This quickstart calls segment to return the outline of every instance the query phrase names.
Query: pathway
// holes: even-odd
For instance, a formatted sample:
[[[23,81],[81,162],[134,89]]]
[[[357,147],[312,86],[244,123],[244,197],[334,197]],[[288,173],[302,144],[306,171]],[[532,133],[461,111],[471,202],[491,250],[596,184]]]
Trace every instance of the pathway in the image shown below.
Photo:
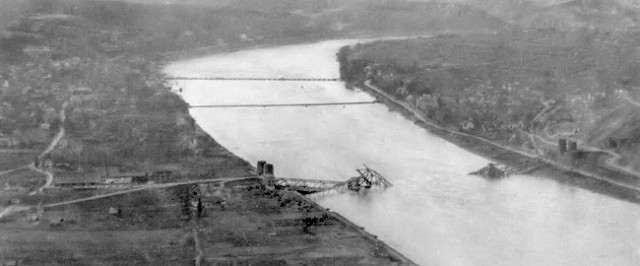
[[[63,125],[66,119],[65,110],[68,102],[64,102],[62,106],[59,115],[60,121],[60,129],[49,145],[38,157],[42,162],[42,158],[48,154],[56,147],[59,142],[65,135],[65,129]],[[54,176],[51,172],[42,170],[42,169],[37,168],[33,163],[29,165],[29,168],[35,171],[46,175],[46,181],[44,185],[37,190],[40,194],[44,188],[48,188],[52,185]],[[35,194],[35,191],[29,194]]]
[[[24,169],[29,167],[29,165],[26,165],[22,166],[15,168],[7,170],[0,172],[0,176],[11,173]]]
[[[66,119],[66,116],[64,110],[68,103],[64,102],[59,114],[59,117],[61,121],[60,129],[56,135],[52,140],[46,149],[41,152],[38,156],[39,159],[41,159],[47,154],[53,150],[58,143],[65,135],[65,130],[62,124]],[[26,165],[21,166],[11,169],[0,172],[0,176],[7,174],[27,168],[42,173],[42,171],[36,170],[34,165],[35,164],[31,163]],[[53,177],[52,175],[47,177],[47,182],[44,184],[47,186],[51,185]],[[42,188],[38,189],[41,190]]]
[[[25,211],[30,209],[32,207],[27,206],[23,206],[11,205],[4,209],[5,210],[0,211],[0,219],[6,215],[16,212]]]

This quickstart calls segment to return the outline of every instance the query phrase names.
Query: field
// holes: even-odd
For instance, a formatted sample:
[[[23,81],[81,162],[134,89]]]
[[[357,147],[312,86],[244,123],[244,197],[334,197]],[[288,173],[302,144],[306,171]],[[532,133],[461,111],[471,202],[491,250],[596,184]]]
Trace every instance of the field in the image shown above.
[[[3,189],[6,185],[13,187],[22,187],[31,190],[41,186],[45,184],[46,179],[45,175],[34,171],[28,168],[24,168],[0,176],[0,184],[3,184]]]
[[[0,172],[12,169],[32,163],[34,159],[39,153],[38,151],[34,150],[17,151],[9,150],[0,150]]]
[[[193,265],[195,259],[206,265],[398,265],[404,260],[390,255],[383,243],[374,245],[360,232],[331,214],[304,200],[292,192],[267,190],[257,183],[236,184],[228,188],[217,183],[206,185],[186,185],[162,189],[145,190],[61,206],[38,208],[0,218],[0,254],[5,254],[5,261],[14,260],[24,265],[116,265]]]

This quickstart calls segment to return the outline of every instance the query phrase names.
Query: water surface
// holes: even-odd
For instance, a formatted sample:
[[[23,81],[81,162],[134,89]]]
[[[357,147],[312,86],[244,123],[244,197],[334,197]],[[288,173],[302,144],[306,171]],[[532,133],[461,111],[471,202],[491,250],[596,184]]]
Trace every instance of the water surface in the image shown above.
[[[265,160],[274,163],[277,176],[319,179],[344,180],[355,175],[354,169],[366,164],[387,177],[394,185],[391,189],[362,196],[348,194],[331,196],[320,200],[321,204],[344,215],[418,263],[424,265],[640,265],[640,208],[636,205],[561,184],[546,178],[517,175],[495,183],[466,174],[488,164],[487,160],[466,151],[431,134],[380,104],[367,105],[307,107],[191,109],[192,116],[216,140],[235,154],[251,162]],[[300,78],[339,78],[335,54],[341,45],[354,44],[356,40],[339,40],[310,44],[286,46],[230,53],[177,62],[167,66],[166,71],[171,76],[205,77]],[[225,104],[293,103],[371,101],[372,97],[360,91],[347,90],[342,82],[246,81],[177,81],[172,85],[183,89],[182,95],[190,105]]]

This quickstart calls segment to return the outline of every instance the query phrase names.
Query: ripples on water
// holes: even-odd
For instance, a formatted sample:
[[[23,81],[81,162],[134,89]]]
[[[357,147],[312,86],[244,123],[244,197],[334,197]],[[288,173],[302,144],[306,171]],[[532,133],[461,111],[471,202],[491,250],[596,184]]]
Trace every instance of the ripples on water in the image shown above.
[[[276,174],[280,176],[342,180],[354,175],[354,169],[365,163],[384,175],[395,185],[385,192],[373,192],[363,197],[349,194],[328,197],[320,200],[321,204],[338,212],[362,226],[418,263],[426,265],[640,265],[640,209],[635,205],[560,184],[549,179],[518,175],[495,183],[466,174],[485,165],[488,161],[432,135],[381,105],[361,105],[340,107],[191,109],[191,114],[208,133],[228,149],[251,162],[264,159],[275,163]],[[335,55],[339,46],[355,42],[347,40],[288,46],[233,53],[174,63],[166,68],[167,73],[176,76],[226,77],[249,77],[334,78],[339,75]],[[346,90],[343,84],[335,82],[213,81],[179,81],[174,85],[184,88],[183,98],[192,105],[209,104],[334,102],[372,100],[370,96],[362,92]]]

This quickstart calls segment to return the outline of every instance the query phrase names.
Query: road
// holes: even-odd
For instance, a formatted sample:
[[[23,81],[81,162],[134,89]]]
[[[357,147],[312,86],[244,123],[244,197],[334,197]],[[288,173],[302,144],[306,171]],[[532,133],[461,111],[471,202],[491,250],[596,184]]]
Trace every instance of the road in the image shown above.
[[[46,176],[46,181],[44,185],[36,190],[33,191],[28,194],[30,195],[34,195],[38,193],[42,193],[43,189],[49,187],[50,187],[53,182],[53,175],[51,172],[45,171],[34,166],[36,165],[33,164],[31,164],[27,167],[30,169],[34,171],[42,174]]]
[[[462,132],[451,130],[440,126],[427,120],[423,115],[409,106],[405,103],[395,99],[391,96],[370,83],[370,79],[364,82],[364,85],[382,95],[387,99],[401,106],[412,113],[416,119],[420,120],[420,121],[440,130],[442,130],[452,134],[472,138],[499,148],[513,152],[525,156],[533,158],[537,158],[537,155],[529,153],[509,147],[484,139],[480,137]]]
[[[25,211],[30,209],[31,207],[26,206],[22,206],[12,205],[13,206],[9,206],[0,212],[0,219],[6,215],[16,212]]]
[[[54,137],[46,149],[41,152],[37,157],[41,160],[46,155],[52,151],[59,142],[65,135],[65,130],[63,124],[66,119],[65,109],[68,103],[64,102],[59,113],[59,119],[61,120],[60,127],[59,131]],[[31,193],[29,194],[31,195],[35,194],[36,191],[41,192],[45,187],[50,187],[53,182],[53,174],[42,170],[35,167],[34,163],[31,163],[27,165],[20,166],[16,168],[0,172],[0,176],[27,168],[42,174],[46,175],[46,181],[44,186],[39,188]]]
[[[257,176],[245,176],[243,177],[230,177],[209,179],[205,179],[168,183],[152,184],[144,185],[130,189],[99,195],[78,199],[43,205],[40,207],[53,207],[100,199],[144,190],[152,189],[165,188],[182,185],[204,183],[212,183],[217,182],[221,183],[222,188],[227,182],[244,180],[257,178]],[[18,212],[30,210],[39,207],[36,205],[11,205],[0,212],[0,218],[6,215]]]
[[[35,166],[34,163],[28,164],[28,168],[34,171],[46,175],[46,181],[44,185],[36,190],[30,193],[29,195],[33,195],[37,193],[35,192],[41,193],[44,188],[48,188],[52,185],[54,176],[51,172],[43,170]],[[49,145],[38,157],[40,159],[53,150],[60,140],[64,137],[65,133],[65,129],[61,126],[59,131]]]
[[[31,165],[26,165],[22,166],[15,168],[7,170],[0,172],[0,176],[11,173],[24,169],[29,167]]]
[[[405,103],[398,100],[371,84],[370,80],[366,80],[363,84],[377,93],[383,96],[388,100],[393,102],[401,106],[412,113],[416,119],[440,130],[442,130],[452,134],[459,135],[472,138],[499,148],[505,150],[506,150],[534,159],[541,159],[546,163],[558,169],[566,171],[573,172],[618,186],[640,191],[640,187],[619,182],[602,177],[600,177],[593,173],[571,167],[539,156],[535,154],[531,154],[484,139],[476,136],[461,132],[450,130],[428,121],[417,111]],[[544,140],[541,136],[534,135],[538,138]]]
[[[52,140],[49,145],[38,157],[41,160],[55,148],[59,142],[65,135],[65,129],[63,125],[66,119],[65,110],[68,102],[64,102],[62,106],[59,114],[60,124],[60,128],[57,134]],[[35,171],[46,175],[46,181],[44,185],[37,190],[40,194],[43,190],[43,189],[51,186],[53,182],[54,177],[52,173],[38,168],[32,163],[29,166],[30,169]]]
[[[640,176],[640,172],[634,170],[628,167],[621,166],[616,162],[623,156],[613,151],[591,146],[581,141],[581,150],[591,152],[596,152],[605,153],[611,156],[604,161],[607,167],[615,171],[618,171],[628,175],[636,176],[636,177]],[[530,130],[534,133],[530,133],[538,138],[538,140],[543,142],[554,147],[558,144],[556,142],[548,139],[550,137],[555,137],[549,134],[549,126],[546,122],[552,113],[548,112],[550,113],[545,114],[544,117],[541,116],[538,122],[545,126],[537,133],[535,133],[535,129]],[[635,104],[631,99],[625,97],[630,103]]]
[[[39,158],[42,158],[53,150],[60,140],[64,137],[65,133],[65,131],[64,127],[61,126],[60,129],[56,135],[52,140],[49,145],[45,150],[40,153]]]
[[[205,179],[178,182],[166,183],[153,184],[143,185],[132,189],[124,190],[106,194],[98,195],[80,199],[72,200],[44,205],[41,206],[45,207],[52,207],[70,204],[87,201],[119,195],[133,192],[137,191],[150,189],[165,188],[182,185],[190,184],[207,183],[220,182],[222,187],[226,182],[235,181],[255,178],[258,176],[247,176],[243,177],[229,177],[225,178]]]

